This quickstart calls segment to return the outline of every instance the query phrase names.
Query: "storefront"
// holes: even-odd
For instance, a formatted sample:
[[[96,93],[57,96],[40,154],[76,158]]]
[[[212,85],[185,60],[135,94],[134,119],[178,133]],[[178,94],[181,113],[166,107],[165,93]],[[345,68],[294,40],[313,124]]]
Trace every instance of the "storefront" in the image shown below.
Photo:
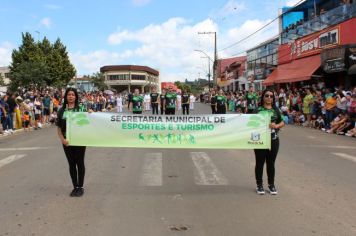
[[[284,87],[286,84],[299,83],[314,83],[325,82],[327,87],[332,87],[342,85],[348,87],[355,83],[353,77],[354,69],[350,68],[355,64],[354,55],[356,47],[352,45],[356,44],[356,19],[354,18],[345,22],[299,39],[292,43],[281,45],[278,50],[278,66],[264,82],[264,85],[269,86],[275,85]]]

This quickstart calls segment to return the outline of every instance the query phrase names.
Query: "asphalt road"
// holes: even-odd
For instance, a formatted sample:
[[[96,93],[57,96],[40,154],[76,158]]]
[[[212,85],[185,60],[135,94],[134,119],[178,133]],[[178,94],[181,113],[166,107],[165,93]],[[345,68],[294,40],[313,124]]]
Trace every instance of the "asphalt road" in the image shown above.
[[[163,236],[187,235],[198,236],[274,235],[356,235],[356,139],[323,133],[318,131],[300,127],[288,126],[281,133],[281,147],[277,160],[276,185],[279,193],[276,197],[268,194],[260,196],[255,193],[254,166],[254,155],[252,150],[179,150],[92,148],[87,148],[86,163],[85,195],[81,198],[70,198],[69,194],[72,188],[68,170],[68,165],[54,127],[26,133],[22,133],[0,138],[0,236],[9,235],[78,235]],[[194,113],[210,113],[209,107],[198,103]]]

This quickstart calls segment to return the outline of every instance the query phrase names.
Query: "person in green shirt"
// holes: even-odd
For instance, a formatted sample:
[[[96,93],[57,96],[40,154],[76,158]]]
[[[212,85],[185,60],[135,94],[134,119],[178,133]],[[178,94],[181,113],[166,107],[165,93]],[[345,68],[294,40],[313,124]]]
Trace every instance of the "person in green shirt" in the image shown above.
[[[222,89],[220,89],[217,96],[216,97],[216,113],[214,114],[226,114],[227,108],[227,99]]]
[[[174,92],[172,87],[169,87],[169,88],[165,96],[164,103],[165,114],[168,115],[175,115],[176,108],[178,104],[177,103],[177,94]]]
[[[140,89],[135,89],[132,97],[130,106],[129,110],[135,114],[142,114],[143,108],[143,104],[144,98],[140,95],[139,90]]]
[[[256,162],[255,169],[255,175],[257,187],[256,190],[257,194],[264,195],[265,193],[263,185],[263,175],[264,163],[266,163],[267,169],[268,182],[268,186],[270,194],[274,195],[278,194],[275,185],[275,163],[279,148],[279,140],[278,133],[280,129],[284,126],[284,122],[282,118],[281,111],[276,107],[275,102],[275,98],[274,93],[271,89],[267,89],[263,91],[261,99],[261,105],[258,109],[258,114],[267,114],[271,116],[271,122],[269,126],[271,130],[271,149],[256,149],[254,150]]]
[[[254,87],[250,85],[248,93],[246,94],[247,106],[247,114],[251,114],[255,113],[258,106],[258,95],[255,91],[254,93]]]

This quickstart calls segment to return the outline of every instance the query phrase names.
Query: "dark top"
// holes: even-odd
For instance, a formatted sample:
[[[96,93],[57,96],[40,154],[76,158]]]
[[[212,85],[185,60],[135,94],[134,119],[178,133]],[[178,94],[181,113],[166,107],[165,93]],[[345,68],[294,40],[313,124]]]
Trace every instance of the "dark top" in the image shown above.
[[[253,93],[248,92],[247,96],[246,94],[247,106],[248,110],[255,110],[257,107],[258,101],[258,97],[257,93],[253,92]]]
[[[161,107],[163,107],[163,103],[165,99],[165,95],[161,94],[160,97],[160,101]]]
[[[191,97],[187,94],[183,94],[182,97],[182,104],[188,104],[189,103],[189,99]]]
[[[217,109],[226,109],[227,98],[225,96],[217,95],[216,97]]]
[[[214,96],[212,96],[211,99],[211,105],[216,105],[216,95]]]
[[[135,112],[144,110],[143,109],[143,107],[142,107],[144,99],[141,95],[136,96],[135,94],[132,98],[132,110]]]
[[[157,102],[159,95],[158,93],[151,93],[150,95],[151,99],[151,103],[157,103]]]
[[[177,95],[174,93],[167,93],[165,96],[166,104],[166,108],[170,108],[171,109],[176,107],[176,101]]]
[[[9,112],[12,113],[14,112],[15,108],[17,105],[14,99],[10,97],[10,99],[9,97],[7,101],[9,108]]]

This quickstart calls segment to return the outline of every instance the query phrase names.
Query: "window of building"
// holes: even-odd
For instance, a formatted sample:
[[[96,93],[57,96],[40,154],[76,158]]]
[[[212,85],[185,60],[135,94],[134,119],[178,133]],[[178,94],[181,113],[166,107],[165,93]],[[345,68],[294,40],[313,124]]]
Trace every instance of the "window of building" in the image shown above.
[[[145,80],[146,78],[146,76],[144,75],[138,75],[132,74],[131,77],[132,80]]]
[[[10,78],[10,73],[5,73],[5,78]]]
[[[110,75],[108,76],[108,80],[129,80],[129,74],[120,74],[116,75]]]

